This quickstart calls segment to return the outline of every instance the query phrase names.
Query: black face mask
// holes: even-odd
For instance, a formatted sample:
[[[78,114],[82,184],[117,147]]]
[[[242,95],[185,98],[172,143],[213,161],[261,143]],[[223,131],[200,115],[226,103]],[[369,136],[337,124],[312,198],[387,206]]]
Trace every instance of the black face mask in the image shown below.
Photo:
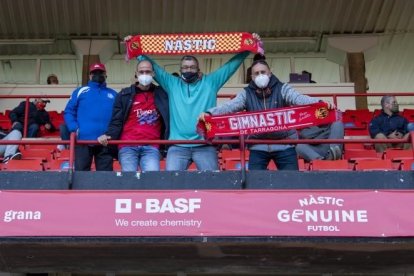
[[[181,76],[184,81],[188,83],[192,83],[196,81],[197,80],[199,75],[198,72],[183,72]]]
[[[93,72],[92,79],[90,79],[94,82],[98,82],[96,83],[103,84],[106,80],[106,78],[103,72]]]

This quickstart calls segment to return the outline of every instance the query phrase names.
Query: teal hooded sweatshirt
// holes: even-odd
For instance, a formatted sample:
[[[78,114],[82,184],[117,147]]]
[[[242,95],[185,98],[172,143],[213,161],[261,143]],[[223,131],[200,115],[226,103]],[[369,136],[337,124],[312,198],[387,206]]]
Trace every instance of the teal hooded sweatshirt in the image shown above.
[[[192,83],[185,82],[182,78],[174,76],[167,72],[150,58],[144,55],[140,57],[149,61],[153,64],[155,74],[155,79],[167,93],[169,98],[170,120],[170,133],[169,140],[200,140],[205,139],[196,132],[196,127],[199,115],[211,108],[216,106],[217,95],[220,89],[231,77],[249,54],[247,51],[237,54],[221,67],[212,73],[205,75],[203,74],[201,78]],[[201,146],[192,144],[183,144],[179,146]]]

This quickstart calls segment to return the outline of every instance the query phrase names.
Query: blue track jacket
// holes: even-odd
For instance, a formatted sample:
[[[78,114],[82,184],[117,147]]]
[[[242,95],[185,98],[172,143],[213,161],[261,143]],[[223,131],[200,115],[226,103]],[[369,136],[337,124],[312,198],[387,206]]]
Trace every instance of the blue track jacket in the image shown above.
[[[68,102],[64,111],[64,116],[65,122],[70,132],[74,132],[78,131],[78,140],[95,140],[107,130],[111,117],[114,101],[117,94],[113,89],[107,88],[106,83],[102,84],[95,82],[89,81],[87,86],[77,88],[72,94]]]

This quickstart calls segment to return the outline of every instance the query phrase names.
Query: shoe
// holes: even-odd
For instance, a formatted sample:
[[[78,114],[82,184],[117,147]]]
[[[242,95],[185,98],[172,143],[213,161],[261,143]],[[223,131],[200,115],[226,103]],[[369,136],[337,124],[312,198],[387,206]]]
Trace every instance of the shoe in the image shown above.
[[[334,160],[338,160],[342,159],[342,152],[341,148],[337,145],[336,145],[332,147],[331,146],[331,150],[335,153],[333,154],[335,158]]]
[[[336,145],[334,146],[333,146],[329,148],[329,152],[331,153],[332,157],[331,161],[332,160],[337,160],[342,159],[342,151],[340,147]]]
[[[66,149],[65,145],[57,145],[57,150],[60,151],[64,151],[62,150]]]
[[[13,160],[18,160],[22,159],[22,154],[20,152],[16,152],[15,154],[4,157],[3,161],[1,162],[7,164],[9,161],[15,159]]]
[[[330,149],[332,149],[331,147],[327,154],[323,159],[324,160],[335,160],[335,152]]]

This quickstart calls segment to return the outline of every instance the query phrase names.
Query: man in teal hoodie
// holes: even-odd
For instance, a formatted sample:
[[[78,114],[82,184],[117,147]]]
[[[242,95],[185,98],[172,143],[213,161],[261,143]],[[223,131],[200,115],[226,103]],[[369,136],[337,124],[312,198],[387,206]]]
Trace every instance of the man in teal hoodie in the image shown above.
[[[170,118],[170,133],[169,140],[200,140],[204,138],[197,133],[196,128],[199,114],[215,106],[217,95],[220,89],[236,71],[250,52],[243,52],[236,55],[220,68],[213,72],[205,75],[200,72],[199,63],[196,57],[192,56],[184,56],[181,60],[180,77],[177,77],[167,72],[146,55],[140,57],[146,59],[152,62],[155,73],[155,79],[167,93],[169,98]],[[167,154],[166,170],[172,171],[187,170],[193,161],[199,170],[218,170],[218,161],[216,148],[214,146],[201,144],[178,144],[170,147]]]

